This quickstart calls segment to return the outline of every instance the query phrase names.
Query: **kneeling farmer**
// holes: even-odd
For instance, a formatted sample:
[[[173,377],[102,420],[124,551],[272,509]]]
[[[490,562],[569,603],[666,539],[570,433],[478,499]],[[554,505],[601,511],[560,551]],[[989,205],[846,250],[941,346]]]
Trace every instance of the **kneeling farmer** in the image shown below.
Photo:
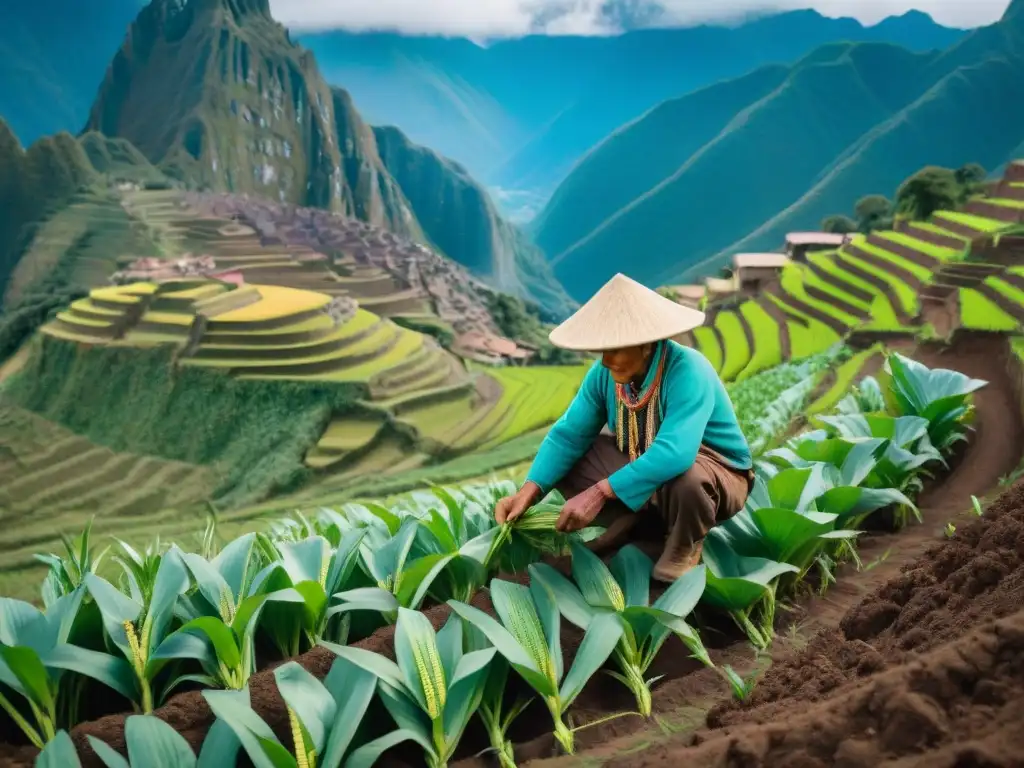
[[[521,490],[497,503],[495,515],[499,523],[515,519],[555,487],[568,499],[556,527],[565,533],[596,524],[608,529],[591,547],[605,549],[623,544],[640,516],[658,512],[666,528],[666,543],[652,575],[661,581],[671,582],[699,563],[703,539],[710,528],[742,510],[753,483],[752,456],[725,388],[708,360],[699,352],[669,340],[702,324],[704,313],[680,305],[619,274],[549,336],[553,344],[567,349],[602,353],[602,359],[590,369],[572,403],[544,440]]]

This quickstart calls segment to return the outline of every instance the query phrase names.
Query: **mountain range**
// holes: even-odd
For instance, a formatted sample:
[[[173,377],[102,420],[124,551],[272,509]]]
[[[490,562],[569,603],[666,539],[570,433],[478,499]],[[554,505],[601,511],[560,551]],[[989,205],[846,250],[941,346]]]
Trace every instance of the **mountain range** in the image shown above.
[[[386,154],[381,152],[376,131],[363,121],[347,91],[330,87],[320,75],[314,56],[294,43],[286,30],[271,17],[268,0],[155,0],[139,12],[107,70],[84,126],[87,131],[126,141],[163,172],[196,188],[253,195],[291,204],[327,208],[431,245],[466,265],[497,288],[537,303],[552,317],[564,316],[573,306],[538,250],[499,215],[485,190],[461,167],[412,142],[393,129],[380,134],[387,139]]]
[[[775,249],[788,231],[816,228],[825,215],[850,208],[860,196],[875,193],[892,195],[901,181],[926,164],[956,167],[975,161],[992,171],[1020,153],[1024,129],[1024,0],[1014,0],[999,23],[974,31],[943,51],[916,52],[890,44],[842,42],[818,47],[792,66],[772,65],[665,102],[610,135],[581,159],[531,226],[533,240],[546,252],[563,284],[576,299],[586,297],[628,260],[632,276],[649,284],[686,281],[714,272],[732,253]]]
[[[397,125],[413,139],[463,163],[477,178],[492,186],[513,191],[533,190],[547,195],[583,153],[614,130],[660,102],[769,63],[792,63],[821,44],[838,41],[890,42],[918,52],[947,47],[963,36],[963,31],[943,27],[921,12],[913,12],[867,27],[850,18],[834,19],[809,10],[770,15],[736,26],[707,26],[673,29],[642,29],[611,37],[530,36],[482,45],[463,38],[411,37],[395,34],[333,31],[302,35],[301,42],[315,53],[328,82],[346,87],[370,123]]]

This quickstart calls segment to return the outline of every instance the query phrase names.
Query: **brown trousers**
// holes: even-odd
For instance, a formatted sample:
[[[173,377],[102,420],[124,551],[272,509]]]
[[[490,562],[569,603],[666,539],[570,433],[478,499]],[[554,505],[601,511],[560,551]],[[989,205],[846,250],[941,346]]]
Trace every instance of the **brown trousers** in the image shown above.
[[[624,515],[642,514],[638,523],[658,522],[661,535],[666,537],[664,553],[673,560],[691,551],[694,544],[701,542],[711,528],[735,515],[743,508],[754,481],[754,470],[736,470],[714,451],[702,445],[691,468],[659,488],[648,502],[636,513],[617,500],[608,503],[593,523],[606,528],[615,519]],[[628,464],[629,457],[619,450],[613,436],[602,433],[557,486],[560,493],[568,499],[586,490]],[[657,516],[648,515],[649,511],[657,511]]]

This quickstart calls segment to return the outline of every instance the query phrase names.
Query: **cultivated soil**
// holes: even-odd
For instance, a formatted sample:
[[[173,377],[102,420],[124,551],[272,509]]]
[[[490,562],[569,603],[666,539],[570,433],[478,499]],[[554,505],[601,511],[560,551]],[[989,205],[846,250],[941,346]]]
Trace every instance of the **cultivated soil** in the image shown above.
[[[665,645],[650,674],[663,676],[654,689],[654,720],[624,716],[577,732],[578,757],[557,757],[547,708],[534,701],[510,731],[520,765],[707,766],[928,766],[1024,766],[1024,736],[1017,736],[1024,718],[1024,584],[1024,484],[1011,489],[988,508],[983,519],[970,515],[971,495],[982,496],[998,488],[999,479],[1015,469],[1024,451],[1019,395],[1011,378],[1006,337],[977,334],[959,337],[951,351],[929,345],[899,350],[932,367],[952,368],[990,383],[976,395],[975,435],[951,461],[952,470],[928,486],[918,501],[925,521],[899,532],[868,532],[858,546],[865,570],[842,569],[824,597],[803,597],[780,612],[774,662],[743,708],[731,703],[723,678],[690,659],[684,646],[673,638]],[[632,696],[606,674],[593,678],[570,711],[576,726],[635,709]],[[728,622],[700,623],[700,632],[716,664],[730,664],[743,674],[765,666]],[[200,693],[179,694],[157,712],[198,748],[213,718]],[[254,707],[287,745],[290,741],[283,705],[268,669],[249,681]],[[87,733],[123,750],[124,714],[81,725],[72,732],[85,767],[101,765],[84,741]],[[474,721],[454,764],[462,768],[493,765],[488,757],[476,756],[487,744]],[[328,670],[334,655],[318,649],[298,660],[320,677]],[[384,629],[357,645],[392,655],[393,629]],[[30,766],[33,749],[0,749],[0,765]],[[396,750],[378,764],[385,766],[423,765],[416,751]],[[563,623],[563,647],[568,668],[582,633]],[[426,613],[438,628],[449,610],[442,606]],[[941,531],[952,520],[957,532],[948,541]],[[485,593],[473,602],[485,611],[491,607]],[[521,682],[511,677],[509,697]],[[384,713],[370,722],[390,722]]]

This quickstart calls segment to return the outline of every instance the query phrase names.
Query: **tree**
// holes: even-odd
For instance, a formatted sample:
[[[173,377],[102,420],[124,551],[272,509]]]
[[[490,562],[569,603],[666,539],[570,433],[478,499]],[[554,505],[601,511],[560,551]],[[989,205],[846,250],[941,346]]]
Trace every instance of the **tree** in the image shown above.
[[[917,220],[926,219],[936,211],[955,209],[961,198],[961,187],[957,182],[955,171],[944,168],[929,166],[914,174],[899,187],[896,198],[896,211]]]
[[[821,228],[823,232],[839,234],[846,234],[858,231],[858,223],[846,215],[833,215],[826,218],[822,221]]]
[[[854,209],[858,230],[866,234],[876,229],[884,228],[891,223],[892,209],[892,203],[883,195],[875,194],[863,197],[858,201]]]
[[[968,163],[955,171],[954,174],[957,183],[963,186],[970,186],[979,184],[985,180],[987,173],[984,167],[977,163]]]

